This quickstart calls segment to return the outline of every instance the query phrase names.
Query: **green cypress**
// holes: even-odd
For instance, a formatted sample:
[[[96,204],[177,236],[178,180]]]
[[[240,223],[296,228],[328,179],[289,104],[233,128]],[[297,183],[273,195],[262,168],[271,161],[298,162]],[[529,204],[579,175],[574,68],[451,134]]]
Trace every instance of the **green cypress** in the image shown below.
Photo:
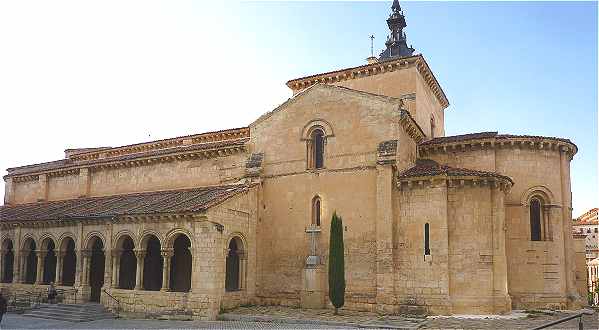
[[[345,285],[344,262],[343,226],[341,217],[338,217],[334,211],[331,223],[330,237],[328,273],[329,289],[329,298],[332,304],[335,308],[335,315],[338,315],[338,309],[344,305]]]

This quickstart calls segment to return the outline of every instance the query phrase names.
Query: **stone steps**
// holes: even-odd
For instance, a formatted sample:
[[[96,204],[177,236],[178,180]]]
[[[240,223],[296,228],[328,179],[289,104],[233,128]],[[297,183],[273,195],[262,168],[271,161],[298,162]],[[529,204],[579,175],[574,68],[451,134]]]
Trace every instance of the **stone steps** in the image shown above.
[[[107,310],[103,305],[95,303],[74,304],[40,304],[39,308],[31,310],[23,314],[23,316],[47,319],[75,322],[85,322],[106,319],[113,319],[117,317]]]

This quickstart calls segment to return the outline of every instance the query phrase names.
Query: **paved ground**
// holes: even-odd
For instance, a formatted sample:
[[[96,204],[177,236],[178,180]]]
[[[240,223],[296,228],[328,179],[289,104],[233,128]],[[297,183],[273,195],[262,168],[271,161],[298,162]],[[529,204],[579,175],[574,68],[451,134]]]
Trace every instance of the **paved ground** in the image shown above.
[[[7,329],[193,329],[280,329],[327,329],[336,328],[341,329],[349,327],[342,327],[308,324],[291,324],[259,322],[221,321],[183,321],[149,320],[125,319],[104,320],[89,322],[80,322],[76,323],[27,317],[17,314],[6,314],[3,319],[0,327],[2,330]]]
[[[572,314],[560,312],[526,313],[514,313],[504,316],[484,318],[480,317],[443,317],[413,318],[397,316],[379,316],[373,313],[342,311],[342,315],[334,316],[330,310],[303,310],[280,307],[250,307],[223,314],[222,317],[237,320],[235,321],[179,321],[124,319],[105,320],[90,322],[75,323],[26,317],[19,314],[5,314],[0,329],[188,329],[192,328],[209,329],[342,329],[363,327],[374,328],[412,329],[418,328],[427,329],[529,329]],[[592,315],[584,316],[584,329],[599,329],[599,316],[597,312]],[[576,319],[552,328],[553,329],[578,329],[578,320]],[[250,312],[258,309],[262,311],[260,315]]]
[[[571,313],[544,311],[540,312],[530,312],[516,311],[507,315],[486,317],[482,316],[442,317],[434,317],[422,318],[398,316],[381,316],[374,313],[341,310],[341,315],[333,315],[332,310],[306,310],[277,306],[252,306],[250,307],[241,307],[221,315],[223,319],[242,321],[249,321],[253,320],[277,322],[285,321],[290,322],[300,322],[304,320],[319,321],[333,325],[346,325],[358,327],[373,327],[405,329],[529,329],[572,315]],[[584,329],[599,329],[599,314],[596,310],[593,315],[583,316]],[[578,329],[578,319],[559,324],[555,329]]]

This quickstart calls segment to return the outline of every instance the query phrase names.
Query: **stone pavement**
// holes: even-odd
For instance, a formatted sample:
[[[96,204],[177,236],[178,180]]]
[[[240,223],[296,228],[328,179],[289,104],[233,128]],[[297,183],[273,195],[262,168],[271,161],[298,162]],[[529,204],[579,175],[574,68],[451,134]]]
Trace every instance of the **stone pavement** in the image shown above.
[[[89,322],[70,322],[26,317],[19,314],[14,314],[10,313],[5,315],[0,325],[0,329],[4,330],[7,329],[326,329],[337,328],[346,329],[349,327],[343,327],[325,326],[310,324],[296,324],[256,322],[228,321],[181,321],[159,320],[119,319],[102,320]]]
[[[274,322],[309,322],[315,325],[342,326],[358,327],[362,328],[423,329],[528,329],[545,324],[558,319],[572,315],[572,312],[534,311],[525,312],[517,311],[507,315],[491,316],[458,316],[444,317],[435,316],[424,318],[401,316],[383,316],[375,313],[341,310],[339,315],[333,315],[333,310],[305,310],[288,307],[276,306],[252,306],[250,307],[240,307],[220,315],[223,320]],[[592,315],[584,315],[583,320],[585,329],[599,329],[599,315],[597,311]],[[578,329],[578,318],[552,328],[554,329]]]

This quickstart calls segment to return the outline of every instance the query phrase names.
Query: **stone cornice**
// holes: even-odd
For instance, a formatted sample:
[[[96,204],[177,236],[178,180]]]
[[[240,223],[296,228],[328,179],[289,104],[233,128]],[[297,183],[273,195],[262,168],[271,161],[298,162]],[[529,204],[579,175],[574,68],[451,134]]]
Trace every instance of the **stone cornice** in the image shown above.
[[[422,142],[426,137],[420,126],[418,125],[411,115],[407,110],[400,109],[400,123],[405,130],[412,139],[418,143]]]
[[[90,161],[68,165],[62,168],[53,169],[20,175],[11,175],[10,173],[4,177],[5,179],[9,177],[13,178],[14,182],[37,181],[40,175],[47,175],[52,177],[63,176],[73,174],[78,174],[82,168],[95,169],[120,168],[143,166],[158,163],[162,163],[180,160],[205,159],[236,154],[246,150],[245,139],[240,141],[240,143],[205,149],[180,152],[173,150],[173,152],[155,156],[148,156],[124,160],[114,160],[109,158],[104,160]]]
[[[395,70],[409,68],[415,66],[418,70],[433,93],[436,97],[444,109],[449,105],[448,100],[441,87],[422,55],[413,56],[375,63],[309,76],[288,81],[286,85],[294,91],[294,93],[309,87],[317,83],[331,84],[343,81],[395,71]]]
[[[115,157],[132,154],[176,147],[215,142],[219,142],[243,138],[247,138],[251,135],[248,127],[218,131],[179,137],[142,143],[113,148],[77,154],[70,157],[69,159],[76,161],[92,160]]]
[[[450,188],[456,188],[475,187],[480,186],[482,187],[497,188],[507,193],[512,186],[512,182],[505,178],[497,177],[491,177],[470,175],[466,176],[450,176],[443,174],[442,175],[399,178],[396,179],[396,186],[401,190],[417,188],[423,188],[427,186],[440,184],[445,185]]]
[[[494,137],[481,139],[474,139],[451,142],[447,142],[428,144],[423,144],[418,147],[420,157],[426,157],[435,154],[451,152],[465,152],[469,151],[500,148],[511,149],[511,148],[560,151],[566,153],[571,160],[577,152],[577,147],[572,143],[556,139],[549,138],[529,137],[523,136],[505,137],[503,136],[499,138]]]

